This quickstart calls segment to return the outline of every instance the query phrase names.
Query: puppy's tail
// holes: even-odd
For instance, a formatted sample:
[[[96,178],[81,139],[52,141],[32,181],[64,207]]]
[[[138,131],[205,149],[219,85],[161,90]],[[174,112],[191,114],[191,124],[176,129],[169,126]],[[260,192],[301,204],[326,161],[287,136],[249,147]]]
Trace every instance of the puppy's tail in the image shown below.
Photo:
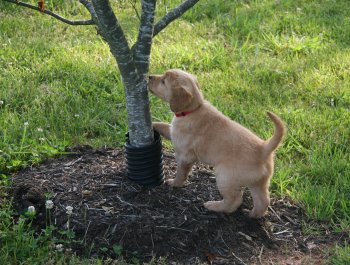
[[[267,112],[267,114],[274,124],[275,126],[275,130],[273,135],[269,140],[265,141],[263,148],[263,156],[266,157],[271,154],[274,150],[276,150],[281,142],[286,130],[284,125],[281,119],[275,114],[271,112]]]

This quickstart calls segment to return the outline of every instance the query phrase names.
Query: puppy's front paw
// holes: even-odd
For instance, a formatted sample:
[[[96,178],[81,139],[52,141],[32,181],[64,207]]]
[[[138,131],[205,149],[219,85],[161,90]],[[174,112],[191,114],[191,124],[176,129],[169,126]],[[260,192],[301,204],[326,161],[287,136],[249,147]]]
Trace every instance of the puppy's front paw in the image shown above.
[[[179,183],[175,180],[177,179],[169,179],[165,181],[166,184],[173,187],[182,187],[183,185],[183,183]]]
[[[204,205],[205,208],[211,211],[220,211],[220,208],[222,207],[220,207],[222,203],[219,201],[207,201],[209,202],[205,202]]]
[[[160,124],[157,122],[152,122],[152,126],[154,130],[159,132],[159,130]]]

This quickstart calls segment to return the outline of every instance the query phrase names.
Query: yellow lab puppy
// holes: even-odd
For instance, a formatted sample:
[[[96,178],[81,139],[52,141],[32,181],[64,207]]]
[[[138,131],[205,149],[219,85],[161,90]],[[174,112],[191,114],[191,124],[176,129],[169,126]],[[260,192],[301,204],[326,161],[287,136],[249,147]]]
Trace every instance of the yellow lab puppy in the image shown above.
[[[250,213],[251,217],[256,218],[264,215],[270,203],[269,193],[268,189],[274,166],[273,155],[274,150],[278,147],[285,133],[285,128],[280,118],[271,112],[267,113],[275,126],[274,135],[268,140],[263,140],[244,127],[225,116],[208,102],[204,100],[197,81],[193,75],[180,70],[169,70],[163,75],[149,75],[149,88],[152,93],[169,103],[171,109],[175,114],[171,124],[155,122],[152,127],[162,135],[173,142],[177,164],[176,178],[167,180],[167,184],[176,187],[182,187],[194,164],[197,160],[214,166],[215,170],[217,186],[223,198],[221,201],[208,201],[203,205],[208,209],[213,211],[230,213],[236,210],[242,202],[242,187],[249,187],[254,202],[254,206]]]

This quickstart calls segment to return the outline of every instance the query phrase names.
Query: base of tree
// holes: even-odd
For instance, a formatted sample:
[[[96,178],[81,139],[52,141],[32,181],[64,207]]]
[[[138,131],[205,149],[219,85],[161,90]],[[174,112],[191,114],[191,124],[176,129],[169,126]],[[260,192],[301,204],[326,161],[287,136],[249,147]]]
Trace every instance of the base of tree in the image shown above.
[[[58,231],[67,231],[67,221],[66,206],[73,206],[73,214],[70,219],[70,226],[76,235],[71,244],[66,243],[65,248],[70,249],[80,255],[91,257],[100,256],[113,259],[122,257],[130,261],[136,258],[142,262],[150,260],[154,257],[166,257],[168,264],[301,264],[306,261],[311,264],[323,263],[329,254],[326,250],[349,236],[342,233],[337,234],[327,230],[326,226],[311,222],[305,216],[301,207],[287,198],[271,197],[271,206],[266,216],[257,220],[249,218],[246,211],[252,208],[252,201],[249,192],[245,192],[243,205],[233,214],[220,214],[206,210],[202,204],[207,201],[220,199],[212,169],[201,164],[195,165],[186,186],[182,188],[172,188],[166,185],[161,185],[151,189],[139,185],[127,179],[126,165],[123,149],[108,149],[94,150],[88,147],[81,147],[69,150],[75,154],[51,159],[40,165],[20,171],[14,176],[11,189],[14,197],[14,204],[19,213],[23,213],[31,205],[35,206],[38,213],[32,224],[39,232],[45,227],[48,219],[45,208],[45,201],[49,193],[55,206],[50,212],[52,221]],[[173,177],[176,170],[176,164],[173,154],[164,152],[164,172],[167,177]],[[317,227],[318,233],[304,234],[303,227]],[[57,237],[65,237],[57,233]]]
[[[137,147],[130,145],[128,132],[126,135],[125,153],[127,168],[127,175],[128,179],[136,183],[144,186],[153,187],[160,185],[164,183],[163,162],[162,144],[160,136],[158,132],[154,132],[154,142],[150,145],[139,147]]]

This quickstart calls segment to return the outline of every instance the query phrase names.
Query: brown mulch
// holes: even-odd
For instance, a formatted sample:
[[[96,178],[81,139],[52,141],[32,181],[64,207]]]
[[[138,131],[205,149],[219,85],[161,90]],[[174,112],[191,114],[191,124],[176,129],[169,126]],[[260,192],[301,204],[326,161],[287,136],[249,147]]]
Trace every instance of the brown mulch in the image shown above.
[[[322,249],[342,239],[343,234],[335,234],[325,230],[317,236],[303,235],[303,223],[307,221],[300,206],[284,198],[273,198],[267,215],[263,218],[256,220],[249,218],[246,210],[251,209],[252,205],[249,193],[245,192],[243,205],[234,213],[228,215],[211,212],[202,207],[205,201],[220,199],[212,169],[200,164],[195,167],[185,187],[174,189],[165,185],[150,189],[138,185],[127,180],[123,150],[117,149],[105,149],[95,150],[86,146],[71,149],[71,154],[46,161],[40,165],[20,171],[13,177],[12,188],[15,205],[19,213],[23,212],[31,205],[35,205],[38,214],[33,224],[39,229],[44,228],[47,221],[45,206],[46,197],[50,194],[55,205],[51,213],[51,219],[59,231],[65,231],[68,218],[65,207],[72,206],[71,228],[75,234],[75,242],[70,246],[76,253],[90,257],[99,256],[115,258],[116,254],[112,246],[122,247],[121,255],[127,260],[137,257],[141,261],[148,261],[153,257],[167,257],[168,264],[306,264],[321,263],[327,253]],[[172,153],[164,153],[164,170],[167,177],[174,176],[176,164]]]

